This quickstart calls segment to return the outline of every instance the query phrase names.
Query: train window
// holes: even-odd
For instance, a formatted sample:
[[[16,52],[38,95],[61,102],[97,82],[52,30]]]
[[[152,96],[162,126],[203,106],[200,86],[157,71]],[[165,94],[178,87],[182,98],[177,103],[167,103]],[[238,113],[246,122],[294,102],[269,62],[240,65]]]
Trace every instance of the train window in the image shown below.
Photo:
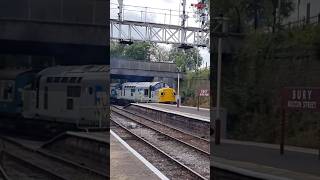
[[[48,109],[48,87],[45,87],[44,90],[44,109]]]
[[[3,100],[11,100],[13,99],[12,94],[13,96],[13,89],[12,84],[6,84],[6,85],[3,89],[3,97],[2,95]]]
[[[55,83],[59,83],[61,79],[60,77],[55,77],[54,80]]]
[[[132,97],[135,92],[135,89],[131,89],[131,95]]]
[[[77,83],[81,83],[82,77],[79,77],[77,81]]]
[[[148,89],[144,89],[144,96],[148,96],[149,92]]]
[[[161,96],[164,96],[164,92],[161,92]]]
[[[77,78],[78,77],[74,77],[70,78],[70,83],[75,83]]]
[[[69,110],[73,110],[73,99],[67,99],[67,109]]]
[[[61,81],[63,83],[69,82],[68,81],[68,77],[63,77]]]
[[[92,95],[93,91],[92,87],[89,87],[89,94]]]
[[[79,86],[68,86],[67,89],[67,96],[70,97],[80,97],[81,95],[81,87]]]
[[[154,90],[160,89],[161,87],[161,83],[159,83],[154,86]]]
[[[53,82],[53,77],[47,77],[47,78],[46,82],[49,83]]]

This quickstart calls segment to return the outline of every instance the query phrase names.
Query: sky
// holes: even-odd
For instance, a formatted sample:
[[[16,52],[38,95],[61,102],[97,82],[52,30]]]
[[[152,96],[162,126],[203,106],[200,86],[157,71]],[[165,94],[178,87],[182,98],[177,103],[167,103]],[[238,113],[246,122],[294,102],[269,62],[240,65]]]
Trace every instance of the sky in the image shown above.
[[[181,7],[182,0],[123,0],[123,5],[133,5],[125,7],[125,12],[124,18],[127,20],[145,21],[158,23],[175,24],[181,24],[181,18],[179,18],[179,10],[182,11],[182,5]],[[194,20],[196,19],[193,15],[194,10],[191,6],[192,3],[197,3],[199,0],[187,0],[186,12],[190,12],[189,17],[186,24],[189,26],[199,27],[199,23]],[[208,66],[210,65],[210,56],[208,48],[199,48],[203,61],[202,67]],[[110,18],[117,18],[118,9],[117,8],[118,0],[112,0],[110,5],[111,9],[110,14]],[[159,44],[160,46],[164,46],[168,48],[171,46],[164,44]],[[147,8],[148,15],[146,15],[143,13]],[[169,16],[170,12],[169,9],[171,9],[171,19]],[[131,7],[133,6],[141,6],[139,7]],[[139,8],[143,6],[145,8]]]

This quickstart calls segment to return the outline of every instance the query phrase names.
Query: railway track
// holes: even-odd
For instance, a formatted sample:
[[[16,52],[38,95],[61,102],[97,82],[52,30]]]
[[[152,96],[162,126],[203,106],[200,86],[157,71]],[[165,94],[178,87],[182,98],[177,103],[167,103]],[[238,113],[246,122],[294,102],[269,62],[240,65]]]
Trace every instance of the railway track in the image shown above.
[[[0,180],[9,180],[9,179],[6,173],[3,169],[1,165],[0,166]]]
[[[117,126],[122,128],[133,135],[147,143],[163,153],[168,157],[173,160],[179,164],[180,168],[183,167],[187,169],[199,178],[202,179],[210,179],[210,154],[194,146],[190,146],[190,145],[182,141],[164,133],[138,123],[125,116],[121,116],[120,114],[116,114],[114,110],[111,115],[112,122],[117,124]],[[181,179],[181,177],[178,178]]]
[[[205,153],[210,154],[210,140],[200,137],[191,134],[180,130],[176,128],[166,125],[143,116],[121,108],[112,105],[111,110],[116,113],[131,119],[132,120],[138,123],[153,129],[157,131],[175,138],[176,139],[187,144],[187,145],[192,146],[197,149],[204,152]]]
[[[124,140],[133,148],[138,152],[152,164],[160,170],[164,174],[170,179],[177,179],[194,180],[192,179],[199,180],[205,180],[206,178],[202,176],[193,170],[178,161],[166,153],[143,138],[137,135],[124,126],[112,120],[112,117],[110,123],[111,129]]]
[[[62,180],[77,179],[81,180],[90,179],[95,179],[100,180],[108,178],[105,174],[101,173],[89,168],[73,162],[45,151],[37,149],[33,149],[25,146],[13,140],[8,138],[2,137],[0,141],[2,145],[1,158],[1,164],[4,171],[10,179],[57,179]]]

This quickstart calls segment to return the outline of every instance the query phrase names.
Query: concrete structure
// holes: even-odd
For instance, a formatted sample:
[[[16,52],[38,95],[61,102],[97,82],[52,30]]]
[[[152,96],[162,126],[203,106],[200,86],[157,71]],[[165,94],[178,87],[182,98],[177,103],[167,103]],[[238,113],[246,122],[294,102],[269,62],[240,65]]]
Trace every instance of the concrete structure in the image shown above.
[[[152,117],[155,119],[161,119],[166,123],[175,127],[183,128],[185,131],[196,134],[201,134],[204,136],[209,136],[210,127],[215,123],[210,123],[210,116],[215,117],[216,112],[214,107],[210,113],[210,110],[205,108],[200,108],[198,112],[197,107],[184,106],[180,106],[178,109],[176,105],[153,103],[132,103],[131,106],[128,106],[127,109],[138,112],[141,114],[148,114],[148,117]],[[226,139],[227,135],[226,127],[227,129],[227,110],[222,107],[220,111],[221,117],[221,137]]]
[[[317,156],[318,150],[316,149],[310,149],[298,147],[288,146],[285,147],[285,153],[282,157],[279,152],[279,145],[275,144],[257,143],[223,139],[220,145],[216,145],[212,142],[210,148],[212,153],[211,166],[221,169],[227,170],[237,174],[236,179],[264,179],[285,180],[292,179],[315,180],[320,179],[320,162]],[[218,174],[215,170],[212,176],[217,178]],[[239,178],[239,175],[240,175],[252,178]],[[227,177],[224,173],[222,177]]]
[[[0,1],[0,53],[11,54],[25,54],[34,55],[57,56],[70,59],[86,58],[90,59],[90,63],[107,62],[106,57],[106,52],[107,40],[109,24],[106,23],[109,15],[107,8],[109,1],[105,0],[16,0]]]
[[[159,173],[151,171],[151,169],[155,169],[154,167],[150,166],[150,164],[144,159],[139,159],[141,158],[137,152],[135,151],[127,144],[114,133],[111,130],[110,143],[110,179],[122,179],[143,180],[156,179],[160,179],[161,175],[159,178]]]
[[[110,68],[111,79],[125,79],[129,81],[161,81],[165,82],[171,87],[175,87],[175,82],[177,79],[177,69],[176,64],[172,63],[164,63],[141,61],[132,60],[128,60],[117,58],[111,58],[110,62],[111,70]],[[183,78],[183,75],[181,75],[180,78]]]

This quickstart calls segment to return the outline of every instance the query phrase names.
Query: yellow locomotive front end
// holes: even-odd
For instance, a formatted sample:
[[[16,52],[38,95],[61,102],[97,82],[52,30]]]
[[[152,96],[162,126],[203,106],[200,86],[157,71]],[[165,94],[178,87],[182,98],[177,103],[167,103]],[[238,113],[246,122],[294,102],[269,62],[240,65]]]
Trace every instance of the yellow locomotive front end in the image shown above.
[[[159,103],[175,103],[176,101],[176,93],[174,89],[172,88],[165,87],[167,88],[163,88],[159,89],[158,95]]]

